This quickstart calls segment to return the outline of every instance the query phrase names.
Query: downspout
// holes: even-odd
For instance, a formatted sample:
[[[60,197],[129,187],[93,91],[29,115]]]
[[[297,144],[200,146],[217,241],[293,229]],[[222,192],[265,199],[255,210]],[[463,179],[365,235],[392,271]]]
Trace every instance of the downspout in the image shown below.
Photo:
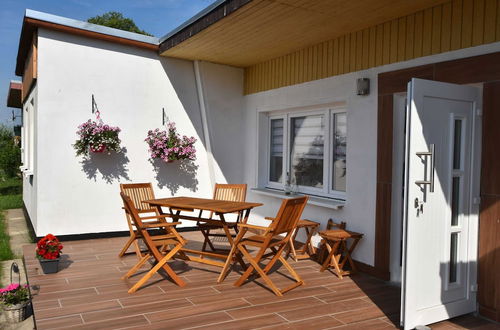
[[[206,105],[200,68],[200,61],[196,60],[194,62],[194,69],[196,85],[201,117],[203,133],[204,138],[205,142],[205,146],[207,155],[208,167],[210,181],[212,188],[215,184],[214,159],[212,151],[210,136],[207,117],[207,109]]]

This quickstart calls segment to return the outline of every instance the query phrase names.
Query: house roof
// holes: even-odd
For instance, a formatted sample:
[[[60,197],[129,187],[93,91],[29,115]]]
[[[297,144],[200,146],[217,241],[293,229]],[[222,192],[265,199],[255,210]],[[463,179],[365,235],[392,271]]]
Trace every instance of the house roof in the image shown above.
[[[7,107],[18,108],[22,108],[22,82],[18,81],[10,81],[8,94],[7,97]]]
[[[21,76],[24,70],[25,59],[29,52],[34,32],[39,27],[71,33],[109,41],[154,50],[158,49],[159,42],[158,38],[112,28],[50,14],[27,9],[25,13],[19,44],[16,67],[16,75]]]
[[[449,0],[292,0],[226,0],[217,2],[170,33],[160,39],[160,55],[193,60],[202,60],[242,67],[246,67],[296,51],[315,44],[357,31],[443,3]]]

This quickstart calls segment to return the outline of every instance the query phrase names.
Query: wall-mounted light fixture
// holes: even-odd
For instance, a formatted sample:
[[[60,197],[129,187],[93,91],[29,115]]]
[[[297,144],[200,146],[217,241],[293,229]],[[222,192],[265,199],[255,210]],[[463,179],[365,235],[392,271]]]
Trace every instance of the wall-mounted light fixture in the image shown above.
[[[357,95],[368,95],[370,91],[370,79],[368,78],[360,78],[358,79],[357,80]]]

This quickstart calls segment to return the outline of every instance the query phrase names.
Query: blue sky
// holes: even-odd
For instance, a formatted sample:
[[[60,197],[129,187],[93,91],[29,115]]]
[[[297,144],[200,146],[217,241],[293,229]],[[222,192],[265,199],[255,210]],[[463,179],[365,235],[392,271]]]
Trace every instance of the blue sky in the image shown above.
[[[14,74],[19,38],[25,9],[31,9],[35,10],[84,21],[91,17],[110,11],[119,11],[126,17],[132,18],[140,28],[157,37],[161,37],[210,4],[215,0],[0,0],[0,124],[12,126],[12,109],[6,107],[6,100],[9,80],[21,80]],[[18,118],[16,124],[20,123]]]

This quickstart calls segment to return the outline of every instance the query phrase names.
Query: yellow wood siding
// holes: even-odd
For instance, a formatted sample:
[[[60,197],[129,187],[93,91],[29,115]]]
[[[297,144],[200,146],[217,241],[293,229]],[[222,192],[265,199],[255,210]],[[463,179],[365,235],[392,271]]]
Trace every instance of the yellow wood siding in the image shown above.
[[[500,41],[500,0],[454,0],[422,11],[355,32],[305,48],[283,56],[245,68],[245,93],[249,94],[310,81],[378,66],[459,49]]]

